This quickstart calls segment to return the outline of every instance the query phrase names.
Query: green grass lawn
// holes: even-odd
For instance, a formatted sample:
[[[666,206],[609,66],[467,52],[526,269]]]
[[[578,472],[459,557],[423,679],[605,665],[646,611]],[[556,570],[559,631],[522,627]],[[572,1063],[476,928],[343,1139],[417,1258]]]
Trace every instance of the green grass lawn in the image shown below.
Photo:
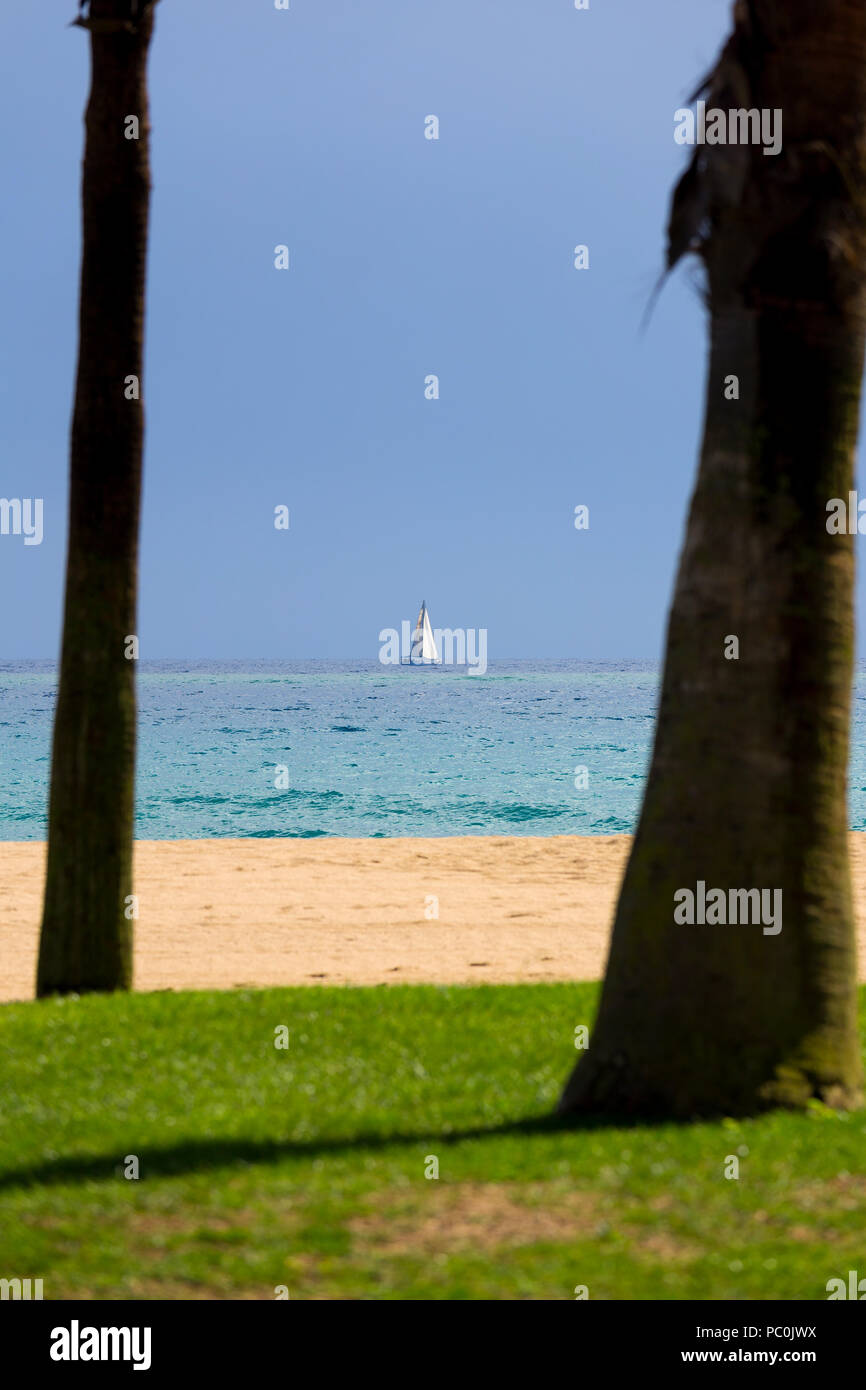
[[[774,1113],[751,1121],[564,1128],[547,1119],[574,1058],[574,1025],[592,1021],[596,985],[315,988],[74,998],[0,1007],[0,1277],[43,1277],[45,1298],[272,1298],[282,1284],[293,1298],[573,1299],[575,1286],[586,1285],[590,1299],[825,1299],[827,1279],[866,1268],[866,1111],[842,1116],[816,1105],[806,1114]],[[126,1156],[138,1156],[140,1179],[123,1177]],[[280,1024],[291,1030],[288,1051],[273,1046]],[[727,1156],[739,1157],[739,1180],[724,1178]],[[438,1181],[424,1177],[431,1155],[439,1161]]]

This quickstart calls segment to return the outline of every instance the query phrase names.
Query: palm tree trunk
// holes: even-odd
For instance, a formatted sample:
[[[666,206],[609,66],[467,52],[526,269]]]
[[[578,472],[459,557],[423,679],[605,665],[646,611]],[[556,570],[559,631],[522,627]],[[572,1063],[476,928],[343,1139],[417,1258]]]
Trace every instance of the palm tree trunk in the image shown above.
[[[672,207],[670,261],[690,245],[703,256],[709,287],[710,355],[702,455],[672,606],[655,746],[640,821],[620,897],[595,1031],[559,1102],[561,1111],[653,1114],[748,1113],[771,1104],[802,1105],[814,1097],[844,1108],[859,1103],[855,941],[847,845],[846,785],[853,650],[853,536],[827,534],[828,500],[847,497],[853,477],[864,347],[866,260],[866,146],[866,6],[849,0],[738,1],[733,34],[709,80],[708,109],[750,106],[783,110],[783,150],[773,157],[754,147],[698,149]],[[768,935],[762,925],[692,925],[675,921],[674,893],[714,888],[782,890],[782,931]]]
[[[146,64],[153,23],[152,4],[134,0],[92,0],[85,26],[90,29],[92,74],[87,110],[82,192],[83,242],[79,320],[79,355],[71,439],[69,529],[63,638],[53,748],[47,876],[37,979],[37,994],[130,988],[132,980],[132,928],[126,902],[132,891],[133,808],[136,710],[133,660],[127,659],[127,638],[136,634],[137,559],[144,410],[128,378],[142,378],[144,299],[150,185]],[[138,138],[128,138],[130,115],[139,118]]]

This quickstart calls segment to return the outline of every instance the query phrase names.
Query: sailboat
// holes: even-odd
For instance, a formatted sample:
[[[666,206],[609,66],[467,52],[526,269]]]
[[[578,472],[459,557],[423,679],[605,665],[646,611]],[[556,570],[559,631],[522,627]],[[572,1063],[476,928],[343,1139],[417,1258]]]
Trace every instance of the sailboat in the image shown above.
[[[420,665],[441,664],[441,659],[436,644],[427,608],[426,601],[422,601],[411,642],[410,655],[402,657],[402,664],[416,664]]]

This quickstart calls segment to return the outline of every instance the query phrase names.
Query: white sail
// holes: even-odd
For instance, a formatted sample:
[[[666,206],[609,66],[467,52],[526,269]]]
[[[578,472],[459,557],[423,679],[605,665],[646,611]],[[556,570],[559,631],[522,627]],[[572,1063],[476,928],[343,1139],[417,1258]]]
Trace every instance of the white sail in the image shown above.
[[[412,640],[411,658],[412,662],[439,663],[440,659],[426,605],[426,601],[422,601]]]

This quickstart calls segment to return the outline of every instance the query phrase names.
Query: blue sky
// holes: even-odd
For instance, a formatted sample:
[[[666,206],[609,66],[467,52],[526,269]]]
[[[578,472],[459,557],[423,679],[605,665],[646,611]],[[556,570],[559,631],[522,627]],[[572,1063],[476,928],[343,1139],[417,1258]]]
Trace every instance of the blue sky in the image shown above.
[[[145,390],[147,422],[139,627],[143,657],[375,657],[379,630],[413,618],[424,596],[435,626],[488,628],[490,657],[657,657],[699,444],[705,354],[703,312],[688,270],[671,279],[643,336],[639,321],[661,264],[668,196],[685,156],[673,138],[673,114],[712,60],[728,26],[729,0],[594,0],[586,13],[561,0],[296,0],[282,13],[268,0],[160,0],[151,63],[153,193]],[[39,5],[4,5],[0,27],[3,186],[17,191],[7,205],[2,262],[3,358],[0,373],[0,495],[45,498],[43,545],[0,536],[0,658],[54,657],[59,641],[79,254],[79,176],[88,70],[87,35],[67,26],[75,0],[42,0]],[[589,245],[590,270],[573,269],[575,244]],[[574,531],[575,505],[590,506],[590,530]],[[274,270],[274,246],[289,245],[290,270]],[[290,507],[290,531],[274,529],[273,508]],[[440,400],[424,400],[424,378],[439,375]],[[440,140],[424,139],[424,118],[439,117]]]

